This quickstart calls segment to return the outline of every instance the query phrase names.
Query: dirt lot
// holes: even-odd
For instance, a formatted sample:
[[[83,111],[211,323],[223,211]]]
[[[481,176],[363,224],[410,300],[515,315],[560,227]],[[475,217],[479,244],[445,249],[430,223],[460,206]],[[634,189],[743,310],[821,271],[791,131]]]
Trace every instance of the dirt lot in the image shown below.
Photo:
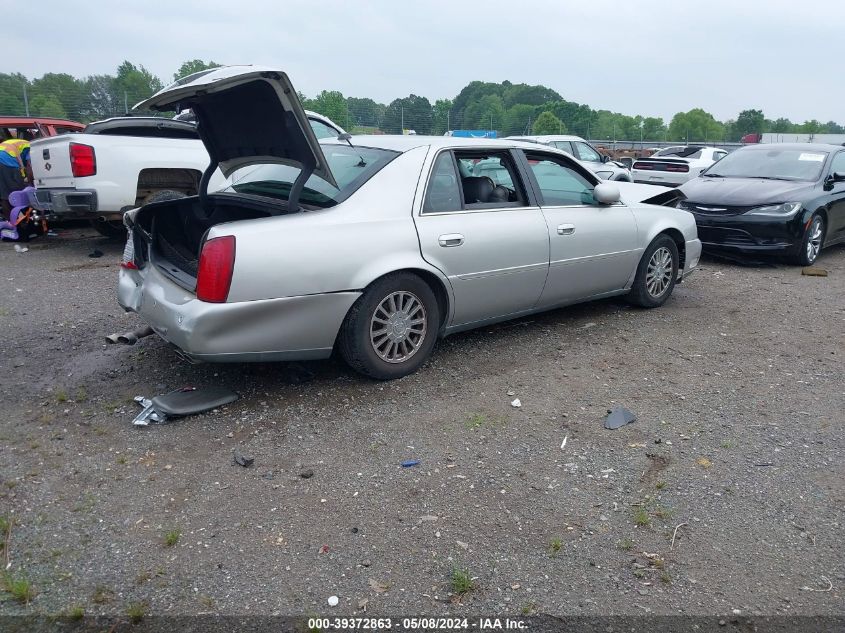
[[[126,614],[130,608],[150,614],[363,614],[369,615],[494,613],[527,614],[844,614],[845,402],[845,247],[824,252],[819,262],[829,277],[806,277],[787,265],[743,267],[710,259],[657,311],[634,310],[621,301],[603,301],[450,337],[440,343],[432,360],[415,376],[385,384],[354,376],[340,361],[279,365],[187,365],[153,336],[132,347],[105,346],[104,335],[141,324],[116,306],[114,289],[121,246],[74,228],[18,254],[11,244],[0,244],[3,393],[0,514],[13,522],[8,554],[11,578],[28,579],[35,596],[24,606],[6,595],[0,613]],[[242,399],[220,411],[146,428],[132,427],[138,393],[149,396],[186,386],[232,386]],[[614,432],[603,428],[603,417],[613,405],[625,405],[640,419]],[[456,597],[451,576],[454,570],[467,570],[473,588]],[[251,469],[233,463],[234,448],[256,459]],[[94,247],[106,253],[99,259],[87,257]]]

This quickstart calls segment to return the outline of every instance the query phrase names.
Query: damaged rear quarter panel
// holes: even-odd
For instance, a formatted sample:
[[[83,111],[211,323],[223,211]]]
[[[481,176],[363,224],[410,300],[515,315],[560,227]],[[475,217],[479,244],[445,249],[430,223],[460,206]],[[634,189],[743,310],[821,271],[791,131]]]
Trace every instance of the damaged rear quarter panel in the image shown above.
[[[234,222],[213,227],[208,238],[234,234],[236,241],[235,267],[228,302],[236,302],[360,290],[379,277],[396,270],[407,268],[421,268],[442,276],[422,259],[411,213],[422,167],[429,148],[422,146],[403,153],[376,174],[347,200],[332,208],[276,217]]]

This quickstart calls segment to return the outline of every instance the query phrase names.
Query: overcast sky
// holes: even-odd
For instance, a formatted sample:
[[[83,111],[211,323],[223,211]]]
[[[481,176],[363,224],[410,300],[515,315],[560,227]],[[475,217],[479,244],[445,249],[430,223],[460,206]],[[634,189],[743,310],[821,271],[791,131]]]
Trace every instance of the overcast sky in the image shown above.
[[[798,123],[811,118],[845,124],[845,83],[841,79],[845,3],[840,0],[716,0],[540,1],[530,0],[441,1],[359,0],[355,2],[244,0],[224,2],[185,0],[132,2],[91,0],[69,4],[64,0],[4,0],[5,15],[32,16],[3,31],[5,53],[0,60],[0,72],[21,72],[32,79],[48,72],[65,72],[77,76],[112,73],[123,59],[143,65],[167,83],[184,60],[199,58],[226,64],[252,63],[278,66],[288,73],[297,89],[311,97],[323,89],[339,90],[347,96],[370,97],[384,103],[412,93],[434,99],[452,98],[471,80],[542,84],[559,92],[565,99],[630,115],[661,116],[668,121],[674,113],[701,106],[720,120],[734,118],[742,108],[761,108],[768,118],[787,117]]]

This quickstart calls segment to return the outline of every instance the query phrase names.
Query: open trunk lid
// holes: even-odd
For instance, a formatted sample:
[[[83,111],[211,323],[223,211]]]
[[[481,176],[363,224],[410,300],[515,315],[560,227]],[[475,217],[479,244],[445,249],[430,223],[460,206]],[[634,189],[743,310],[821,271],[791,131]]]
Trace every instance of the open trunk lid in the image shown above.
[[[292,166],[314,174],[336,186],[335,181],[295,90],[286,74],[273,68],[258,66],[227,66],[193,74],[179,80],[137,105],[135,109],[165,111],[192,109],[198,121],[200,135],[212,160],[212,166],[218,165],[227,178],[238,168],[261,163],[275,163]]]

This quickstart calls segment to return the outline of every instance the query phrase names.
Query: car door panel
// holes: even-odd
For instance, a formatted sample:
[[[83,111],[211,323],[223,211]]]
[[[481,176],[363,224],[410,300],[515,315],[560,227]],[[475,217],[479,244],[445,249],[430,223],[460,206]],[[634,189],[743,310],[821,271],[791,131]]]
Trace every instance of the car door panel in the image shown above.
[[[568,303],[623,289],[637,264],[638,252],[636,248],[637,229],[632,212],[628,207],[619,204],[610,206],[542,207],[549,228],[550,252],[549,276],[538,306],[542,308]]]
[[[548,278],[537,308],[545,308],[565,304],[624,289],[637,263],[637,229],[633,212],[623,204],[599,205],[591,194],[596,182],[595,177],[567,157],[526,151],[524,167],[530,171],[530,179],[540,201],[541,209],[548,227],[550,247],[550,265]]]
[[[421,213],[414,217],[423,258],[446,275],[452,286],[454,301],[451,326],[457,326],[532,310],[539,298],[548,272],[549,248],[548,232],[543,214],[521,185],[512,154],[501,150],[488,152],[457,152],[458,161],[451,151],[443,151],[433,159]],[[466,199],[475,192],[466,188],[468,181],[489,180],[493,184],[513,187],[512,191],[518,201],[482,203]]]
[[[536,207],[437,214],[423,214],[415,218],[423,258],[443,272],[449,278],[454,294],[454,312],[451,325],[460,325],[530,310],[535,306],[542,291],[548,271],[549,243],[548,232],[542,212]]]

